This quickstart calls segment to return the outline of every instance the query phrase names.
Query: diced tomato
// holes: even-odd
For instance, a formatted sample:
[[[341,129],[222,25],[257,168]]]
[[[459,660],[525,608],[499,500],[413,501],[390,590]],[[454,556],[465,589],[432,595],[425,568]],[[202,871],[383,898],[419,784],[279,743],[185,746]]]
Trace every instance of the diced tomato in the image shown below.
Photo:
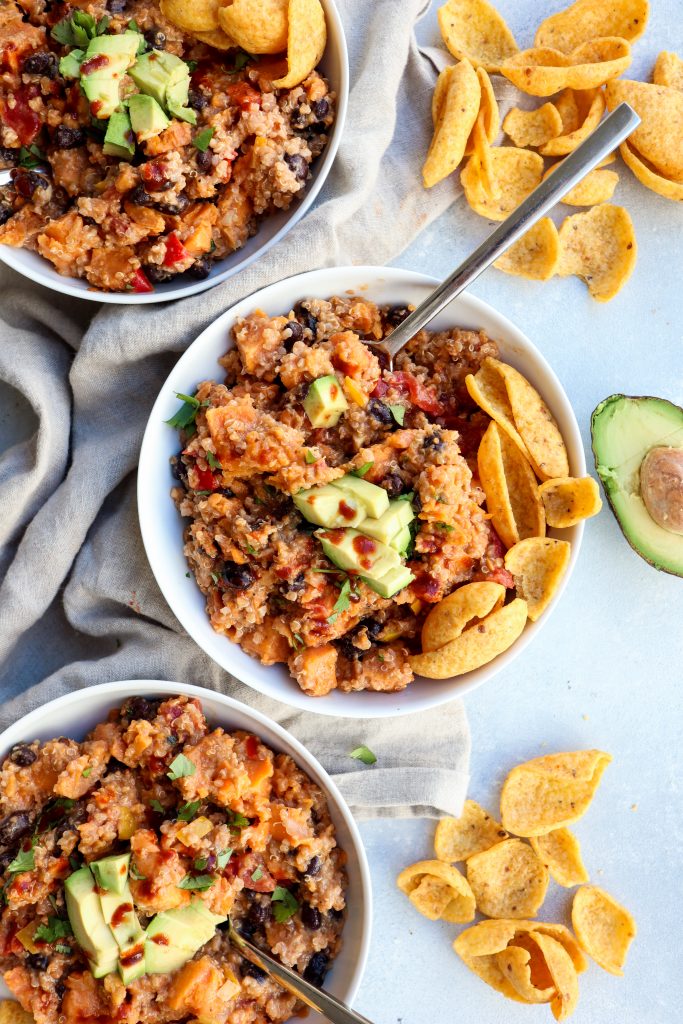
[[[22,86],[9,96],[13,98],[13,106],[9,101],[4,104],[3,120],[16,134],[22,146],[29,146],[35,139],[41,127],[41,121],[38,115],[28,105],[36,86]]]
[[[256,104],[260,106],[261,100],[261,94],[246,82],[239,82],[226,85],[226,92],[231,103],[244,111],[248,110],[252,104]]]
[[[444,410],[443,405],[436,396],[431,388],[424,386],[411,372],[397,371],[390,375],[391,384],[401,390],[405,390],[408,394],[412,403],[428,414],[436,416],[442,414]]]
[[[164,266],[172,266],[182,261],[190,256],[187,250],[173,231],[166,239],[166,252],[164,260]]]
[[[133,276],[131,283],[133,290],[137,293],[149,293],[154,291],[153,286],[142,269],[138,269]]]
[[[259,743],[256,737],[252,735],[249,735],[246,740],[245,747],[247,755],[250,759],[254,759],[258,757],[259,751]]]
[[[388,384],[384,380],[380,379],[371,393],[371,397],[379,399],[383,398],[386,394],[389,388]]]
[[[212,491],[216,489],[218,483],[214,473],[209,470],[203,470],[196,466],[193,468],[197,478],[197,485],[196,490],[201,490]]]
[[[237,873],[244,883],[245,888],[256,892],[265,893],[272,893],[276,886],[276,881],[265,865],[261,857],[252,853],[247,853],[241,856]],[[252,878],[256,873],[257,879]]]

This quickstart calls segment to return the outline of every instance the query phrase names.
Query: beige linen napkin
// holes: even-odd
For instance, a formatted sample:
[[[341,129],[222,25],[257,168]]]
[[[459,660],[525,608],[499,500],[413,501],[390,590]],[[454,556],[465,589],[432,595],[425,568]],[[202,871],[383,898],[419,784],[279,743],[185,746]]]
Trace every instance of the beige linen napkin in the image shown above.
[[[17,441],[0,455],[0,646],[1,727],[59,694],[100,682],[129,678],[156,678],[196,683],[227,692],[282,723],[312,750],[336,778],[354,811],[361,816],[458,814],[468,785],[469,735],[462,704],[455,702],[433,713],[374,721],[333,720],[319,715],[295,712],[248,689],[210,662],[182,630],[165,603],[150,572],[139,537],[135,499],[135,473],[141,437],[152,404],[175,359],[214,318],[241,297],[273,281],[317,266],[389,262],[454,200],[450,181],[426,193],[420,183],[421,163],[429,141],[433,65],[418,51],[414,30],[425,0],[340,0],[350,51],[352,88],[347,126],[335,166],[316,206],[292,232],[265,257],[220,287],[174,304],[141,307],[97,306],[41,289],[6,268],[0,268],[0,379],[10,386],[1,391],[0,440],[16,431]],[[349,751],[365,743],[379,758],[371,768],[349,758]]]

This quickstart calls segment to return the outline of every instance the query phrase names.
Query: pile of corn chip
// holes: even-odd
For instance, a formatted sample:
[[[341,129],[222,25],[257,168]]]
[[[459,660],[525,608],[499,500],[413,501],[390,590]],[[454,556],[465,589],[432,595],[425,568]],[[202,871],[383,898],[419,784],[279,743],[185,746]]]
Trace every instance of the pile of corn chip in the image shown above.
[[[638,113],[642,122],[620,149],[623,161],[643,184],[666,199],[683,200],[683,61],[674,53],[662,52],[657,59],[650,84],[618,78],[631,64],[631,44],[643,35],[649,15],[649,0],[580,0],[540,23],[533,48],[520,51],[508,24],[487,0],[448,0],[437,12],[445,45],[459,63],[444,70],[438,78],[432,104],[434,134],[423,170],[424,185],[429,188],[455,171],[468,157],[459,177],[467,200],[473,211],[491,220],[504,220],[598,125],[604,113],[626,100]],[[573,275],[583,278],[592,297],[604,303],[615,296],[634,270],[637,253],[635,233],[628,211],[609,202],[619,181],[618,173],[607,166],[615,161],[614,153],[564,196],[564,204],[592,208],[565,218],[558,230],[553,220],[545,217],[494,264],[501,271],[534,280]],[[502,74],[522,92],[544,100],[534,109],[511,108],[501,126],[512,145],[494,145],[500,129],[500,117],[489,74]]]
[[[589,884],[578,841],[568,828],[587,811],[611,757],[600,750],[589,750],[546,755],[520,765],[510,772],[501,792],[501,824],[473,800],[467,800],[461,817],[440,819],[433,842],[437,859],[418,862],[400,873],[396,884],[426,918],[459,924],[473,922],[477,911],[488,918],[461,932],[452,946],[465,964],[490,986],[510,999],[527,1004],[548,1003],[558,1022],[571,1015],[578,1001],[578,974],[587,968],[585,953],[607,972],[622,976],[627,950],[637,931],[633,917],[604,890]],[[534,921],[546,895],[550,876],[560,887],[576,888],[571,907],[572,931],[562,924]],[[464,861],[466,876],[453,865]]]

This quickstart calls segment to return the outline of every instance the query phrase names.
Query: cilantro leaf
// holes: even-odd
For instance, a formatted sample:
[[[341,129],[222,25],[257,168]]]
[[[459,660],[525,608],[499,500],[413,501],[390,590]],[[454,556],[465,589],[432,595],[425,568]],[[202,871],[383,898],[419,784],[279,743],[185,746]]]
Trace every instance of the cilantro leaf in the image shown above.
[[[141,881],[147,879],[139,870],[136,865],[134,861],[131,861],[129,869],[130,876],[135,880]]]
[[[176,393],[176,397],[182,400],[183,403],[173,416],[164,422],[177,429],[185,429],[194,423],[200,406],[199,400],[194,397],[180,393]]]
[[[365,463],[357,469],[351,470],[351,475],[361,478],[365,476],[372,466],[374,461],[370,461]]]
[[[216,856],[217,867],[221,870],[226,867],[231,857],[233,852],[232,847],[227,849],[219,852]]]
[[[33,940],[43,941],[50,944],[61,938],[70,937],[73,933],[69,921],[54,916],[50,916],[47,922],[40,925],[35,931],[33,936]]]
[[[105,15],[97,22],[96,31],[96,35],[99,36],[103,35],[106,31],[110,23],[111,18],[110,20],[109,16]]]
[[[206,460],[211,469],[216,470],[222,470],[222,467],[219,461],[216,457],[211,451],[206,451]]]
[[[36,144],[32,144],[28,147],[22,146],[19,152],[19,166],[29,169],[33,169],[46,160],[46,156]]]
[[[54,946],[55,951],[62,954],[68,955],[72,953],[72,948],[62,943],[56,943]]]
[[[242,70],[247,64],[255,59],[255,58],[244,50],[240,50],[235,57],[233,66],[235,70]]]
[[[304,455],[306,464],[313,464],[318,461],[318,457],[309,449],[306,449]]]
[[[200,891],[204,891],[208,889],[214,884],[215,880],[211,875],[202,874],[195,876],[187,875],[178,883],[178,887],[182,889]]]
[[[190,822],[194,817],[200,805],[200,800],[185,803],[178,811],[177,818],[180,821]]]
[[[166,773],[168,778],[173,781],[185,777],[192,777],[196,772],[196,767],[192,761],[183,754],[179,754],[170,764],[170,771]]]
[[[328,623],[333,623],[341,612],[347,610],[350,606],[350,601],[351,585],[350,581],[347,577],[342,584],[338,598],[334,605],[332,614],[327,619]]]
[[[377,757],[367,746],[361,745],[350,752],[349,756],[354,759],[358,760],[367,765],[371,765],[377,763]]]
[[[452,525],[439,521],[434,524],[438,528],[450,532],[454,530],[454,528]]]
[[[90,766],[85,769],[81,773],[83,778],[89,778],[92,772],[92,766]]]
[[[21,873],[33,870],[35,867],[35,856],[33,846],[28,850],[20,850],[16,857],[12,860],[7,869],[9,873],[13,874],[17,873]]]
[[[135,19],[131,19],[127,26],[129,31],[139,32],[140,30],[137,22]]]
[[[215,131],[214,126],[209,126],[197,134],[192,141],[195,148],[202,152],[206,152],[208,148]]]
[[[251,876],[251,880],[255,882],[259,880],[263,877],[264,873],[261,867],[259,865],[254,871]]]
[[[165,811],[161,803],[157,799],[152,799],[149,805],[154,812],[160,814],[164,814]]]
[[[289,889],[278,885],[274,890],[271,896],[271,901],[273,905],[273,914],[277,923],[283,923],[295,914],[299,908],[299,903]]]
[[[414,491],[411,491],[401,495],[395,500],[403,501],[407,501],[412,502],[415,496]]]
[[[398,425],[403,426],[404,422],[405,412],[406,411],[405,406],[398,404],[393,404],[388,406],[388,407],[391,412],[394,419]]]
[[[239,812],[229,811],[229,823],[231,827],[242,828],[248,827],[250,823],[249,819]]]

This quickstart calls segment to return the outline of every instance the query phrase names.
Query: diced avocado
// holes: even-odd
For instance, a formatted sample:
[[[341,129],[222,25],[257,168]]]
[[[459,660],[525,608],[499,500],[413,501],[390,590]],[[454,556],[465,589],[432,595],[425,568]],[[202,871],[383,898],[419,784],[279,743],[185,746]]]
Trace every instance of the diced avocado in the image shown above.
[[[213,937],[217,926],[227,920],[227,916],[215,915],[205,907],[201,900],[194,900],[189,906],[166,911],[156,915],[150,923],[146,931],[145,955],[146,969],[148,973],[164,973],[175,970],[188,960],[206,943]]]
[[[339,479],[334,481],[333,486],[341,489],[356,499],[365,510],[367,516],[377,519],[389,509],[389,499],[387,493],[384,489],[361,478],[347,474]]]
[[[341,385],[336,376],[329,375],[314,380],[310,385],[303,403],[304,409],[313,427],[334,427],[338,422],[342,413],[348,409],[348,403],[344,395]]]
[[[115,111],[110,117],[104,139],[103,150],[105,154],[127,160],[132,158],[135,152],[135,141],[131,125],[131,119],[126,111]]]
[[[144,940],[144,933],[141,932],[141,936],[136,942],[126,949],[121,950],[118,966],[119,973],[122,981],[127,986],[137,979],[143,976],[146,972],[146,944]]]
[[[386,544],[391,544],[393,538],[400,532],[403,527],[407,527],[415,517],[410,502],[405,500],[395,500],[390,502],[386,511],[377,519],[367,519],[362,523],[361,532]]]
[[[79,49],[74,49],[61,58],[59,64],[59,72],[62,77],[66,79],[76,79],[80,77],[80,66],[84,56],[84,51]]]
[[[158,135],[168,127],[170,122],[158,102],[153,97],[139,93],[129,97],[128,104],[128,112],[130,117],[132,129],[139,143]]]
[[[332,529],[342,527],[355,527],[364,521],[366,516],[364,508],[350,495],[331,485],[326,485],[300,491],[293,496],[294,503],[304,517],[309,522]]]
[[[187,106],[190,80],[188,75],[168,85],[166,91],[166,106],[170,115],[194,125],[196,124],[196,112]]]
[[[596,468],[612,510],[626,539],[638,554],[656,568],[683,577],[683,409],[666,400],[653,397],[632,397],[616,394],[599,403],[592,416],[591,429]]]
[[[92,115],[99,120],[104,120],[110,118],[120,105],[120,86],[119,79],[107,76],[85,76],[81,75],[81,85],[86,96],[89,101]]]
[[[389,546],[403,556],[408,548],[411,540],[411,531],[409,526],[403,526],[400,530],[389,542]]]
[[[189,85],[189,66],[178,57],[168,52],[154,49],[139,56],[129,73],[141,92],[153,97],[161,106],[166,107],[166,99],[167,89],[180,80],[186,79]]]
[[[128,30],[123,33],[117,34],[105,34],[93,37],[90,41],[86,53],[86,60],[97,54],[103,54],[113,59],[117,56],[124,58],[126,67],[130,66],[135,61],[140,41],[140,33]]]
[[[129,869],[131,854],[113,855],[91,863],[90,868],[100,889],[109,892],[122,894],[127,887]]]
[[[318,530],[315,534],[321,542],[325,554],[338,568],[378,578],[391,568],[400,565],[400,559],[398,553],[386,545],[354,529]]]
[[[65,880],[65,893],[68,916],[75,938],[87,956],[92,973],[97,979],[116,970],[119,957],[119,947],[104,917],[94,878],[89,868],[85,866],[72,874]]]
[[[366,576],[362,577],[363,581],[374,591],[384,598],[389,598],[412,582],[415,578],[414,574],[404,565],[391,568],[379,579]]]
[[[182,949],[176,946],[163,944],[159,941],[165,937],[161,934],[151,940],[145,942],[145,972],[149,974],[162,974],[173,973],[191,959],[194,954],[192,950]]]
[[[109,118],[120,105],[120,86],[124,75],[135,59],[140,37],[138,33],[128,31],[118,35],[108,34],[94,37],[90,42],[82,60],[80,69],[81,85],[90,103],[91,113],[98,119],[103,120]],[[111,155],[121,155],[119,152]]]
[[[120,950],[126,950],[143,938],[143,931],[139,923],[135,910],[132,895],[127,885],[122,894],[108,893],[101,893],[100,898],[104,919],[111,929]]]

